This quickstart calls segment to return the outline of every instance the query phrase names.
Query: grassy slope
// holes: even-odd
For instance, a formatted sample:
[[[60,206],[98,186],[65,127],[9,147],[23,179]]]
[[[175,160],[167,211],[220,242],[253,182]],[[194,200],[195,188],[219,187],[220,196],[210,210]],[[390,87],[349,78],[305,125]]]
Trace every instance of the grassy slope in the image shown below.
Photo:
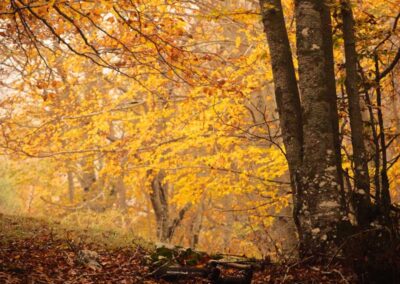
[[[0,283],[159,283],[144,277],[148,272],[148,267],[143,264],[143,260],[147,252],[143,243],[139,246],[135,244],[139,240],[110,231],[90,230],[66,227],[54,222],[48,222],[43,220],[16,216],[0,215]],[[84,249],[98,252],[98,261],[102,266],[98,268],[81,264],[78,259],[78,251]],[[72,243],[75,248],[71,248]]]
[[[143,247],[150,247],[151,245],[138,238],[135,238],[132,234],[117,232],[112,230],[96,229],[90,229],[80,226],[74,226],[62,224],[58,221],[19,216],[15,216],[5,215],[0,213],[0,231],[2,235],[0,241],[34,237],[41,234],[51,234],[55,237],[80,243],[96,243],[108,249],[116,249],[126,247],[134,247],[138,244]]]

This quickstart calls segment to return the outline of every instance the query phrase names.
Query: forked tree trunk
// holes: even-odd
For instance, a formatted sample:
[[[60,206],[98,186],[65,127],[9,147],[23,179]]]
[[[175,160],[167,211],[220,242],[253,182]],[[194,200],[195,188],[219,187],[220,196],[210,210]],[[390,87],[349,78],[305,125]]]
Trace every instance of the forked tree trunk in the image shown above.
[[[180,225],[187,211],[190,209],[191,205],[189,204],[186,205],[180,210],[175,218],[171,218],[170,209],[170,205],[168,199],[168,186],[163,183],[164,173],[161,169],[154,177],[152,181],[151,186],[150,198],[151,202],[155,215],[157,227],[157,239],[161,242],[171,242],[176,230]],[[151,171],[147,172],[150,176]]]
[[[340,239],[341,224],[348,224],[346,212],[343,205],[343,195],[341,194],[340,159],[338,148],[338,124],[333,66],[332,41],[325,36],[331,36],[329,8],[319,1],[296,1],[297,37],[297,48],[299,64],[300,86],[304,112],[301,113],[300,101],[290,47],[283,14],[281,2],[277,0],[260,0],[261,9],[271,57],[275,88],[275,94],[291,177],[294,196],[294,215],[300,238],[300,252],[302,256],[311,255],[328,254],[336,252]],[[328,53],[328,59],[324,58]]]

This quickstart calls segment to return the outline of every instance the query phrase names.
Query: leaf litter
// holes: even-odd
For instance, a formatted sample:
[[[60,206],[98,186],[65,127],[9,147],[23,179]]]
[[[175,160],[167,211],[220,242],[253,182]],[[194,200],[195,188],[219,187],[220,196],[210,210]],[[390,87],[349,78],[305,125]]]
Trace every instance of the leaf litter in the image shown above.
[[[156,283],[169,283],[161,279],[150,276],[153,268],[149,261],[154,253],[148,247],[139,245],[124,246],[117,248],[110,248],[103,240],[96,242],[88,242],[81,239],[73,239],[67,231],[55,234],[52,225],[42,222],[33,227],[29,220],[29,232],[24,232],[24,227],[18,219],[14,221],[13,217],[0,215],[0,227],[1,231],[0,240],[0,283],[67,283],[81,283],[85,284],[94,283],[120,283],[124,284],[135,283],[151,284]],[[354,283],[355,279],[349,270],[338,264],[332,264],[328,269],[314,265],[299,262],[294,264],[282,265],[268,263],[260,269],[255,270],[252,283],[258,284],[265,283]],[[210,283],[207,279],[197,278],[177,280],[173,283]],[[224,271],[228,274],[236,271]]]

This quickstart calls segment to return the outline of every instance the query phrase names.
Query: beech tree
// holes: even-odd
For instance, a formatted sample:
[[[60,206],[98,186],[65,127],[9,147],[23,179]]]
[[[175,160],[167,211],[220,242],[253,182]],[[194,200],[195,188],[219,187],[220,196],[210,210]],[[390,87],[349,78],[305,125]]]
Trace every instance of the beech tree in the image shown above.
[[[358,61],[357,57],[354,19],[350,2],[348,1],[342,1],[341,11],[343,24],[343,35],[345,50],[345,59],[346,79],[345,83],[348,100],[348,104],[351,133],[351,137],[353,153],[355,190],[352,197],[356,212],[358,224],[363,227],[368,226],[371,220],[371,211],[370,192],[369,177],[368,160],[364,140],[364,129],[361,112],[360,101],[360,83],[358,69]]]
[[[327,254],[335,251],[339,243],[340,232],[337,231],[340,224],[347,221],[346,215],[344,211],[340,189],[341,182],[337,166],[337,148],[335,144],[335,134],[331,117],[334,110],[331,106],[332,99],[328,96],[333,93],[328,89],[328,82],[335,79],[327,77],[332,73],[326,72],[329,64],[333,64],[325,58],[324,35],[329,35],[328,26],[322,21],[323,17],[322,10],[329,8],[319,1],[296,1],[297,56],[299,63],[299,87],[301,95],[303,112],[301,111],[300,100],[291,53],[286,30],[281,1],[260,1],[263,17],[263,21],[270,49],[273,67],[276,99],[280,115],[281,125],[284,138],[287,134],[290,138],[284,139],[289,163],[295,192],[295,207],[294,216],[297,221],[301,247],[301,255]],[[290,86],[291,90],[284,93],[280,92],[280,86]],[[283,97],[285,101],[283,110],[280,102]],[[283,58],[278,62],[274,62],[277,58]],[[295,149],[291,144],[296,143]],[[281,72],[288,76],[281,76]]]
[[[132,219],[149,232],[150,238],[165,242],[180,242],[227,250],[232,247],[243,248],[232,243],[231,238],[252,238],[258,247],[250,245],[252,252],[263,246],[260,255],[266,255],[268,245],[261,241],[283,207],[288,206],[287,181],[282,180],[287,168],[279,143],[273,146],[278,130],[271,104],[264,108],[253,103],[256,92],[260,97],[264,90],[263,78],[269,75],[266,64],[259,66],[252,63],[254,59],[266,55],[262,34],[255,30],[260,24],[254,13],[238,12],[232,29],[232,19],[216,15],[211,0],[194,4],[183,1],[23,1],[16,0],[1,2],[2,31],[0,45],[5,55],[11,55],[13,66],[4,66],[18,78],[10,87],[10,97],[16,99],[2,106],[8,116],[1,125],[4,134],[1,143],[4,152],[22,159],[47,159],[56,165],[50,168],[61,176],[56,182],[60,187],[65,184],[65,197],[51,199],[51,187],[36,189],[37,196],[44,195],[45,206],[69,212],[87,209],[98,214],[116,209],[122,220]],[[209,233],[224,229],[225,234],[218,237]],[[186,229],[190,218],[193,224],[191,231]],[[243,213],[234,217],[235,210]],[[231,1],[232,7],[239,4]]]
[[[271,56],[271,60],[275,89],[275,95],[291,178],[294,198],[294,216],[298,229],[300,244],[300,253],[302,257],[319,255],[325,258],[337,253],[355,232],[362,232],[378,223],[383,226],[391,223],[390,210],[391,206],[387,170],[385,132],[381,107],[378,108],[376,118],[369,105],[374,136],[376,161],[374,170],[377,177],[375,195],[376,202],[372,204],[368,164],[369,159],[365,146],[365,125],[362,119],[360,94],[362,86],[360,75],[364,72],[360,69],[359,56],[356,50],[355,26],[351,1],[327,1],[295,0],[296,45],[298,68],[298,81],[296,75],[281,0],[260,0],[263,23]],[[334,66],[331,12],[332,6],[336,11],[340,10],[345,54],[345,79],[351,135],[352,152],[351,159],[354,164],[354,189],[349,182],[345,193],[344,187],[341,152],[338,112]],[[382,97],[380,83],[381,74],[388,74],[398,60],[398,52],[385,70],[381,73],[376,53],[374,54],[375,68],[375,86],[378,106]],[[350,207],[354,208],[356,222],[351,223],[349,217],[350,212],[346,199],[351,201]],[[378,122],[380,134],[376,134],[375,118]],[[375,234],[365,238],[375,238]],[[386,242],[383,238],[376,242]]]

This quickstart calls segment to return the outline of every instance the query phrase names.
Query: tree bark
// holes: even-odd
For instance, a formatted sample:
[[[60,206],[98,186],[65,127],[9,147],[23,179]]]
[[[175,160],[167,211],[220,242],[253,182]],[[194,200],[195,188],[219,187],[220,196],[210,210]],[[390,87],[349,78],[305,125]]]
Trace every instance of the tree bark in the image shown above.
[[[167,225],[169,217],[169,210],[168,205],[167,192],[165,186],[163,186],[162,181],[163,177],[162,172],[159,172],[154,178],[151,185],[152,186],[152,190],[150,194],[150,198],[155,215],[156,219],[157,227],[157,238],[162,242],[167,241],[167,229],[168,225]]]
[[[370,220],[370,211],[371,209],[369,177],[367,154],[364,142],[362,114],[361,114],[359,90],[360,84],[357,69],[357,60],[356,41],[354,33],[354,20],[352,10],[349,1],[342,1],[341,9],[343,24],[343,34],[345,49],[345,60],[346,78],[345,83],[349,107],[349,116],[351,131],[351,138],[353,151],[354,173],[354,192],[351,193],[352,201],[355,211],[358,224],[363,228],[368,227]]]
[[[381,178],[381,195],[379,199],[380,201],[379,207],[381,215],[381,222],[386,225],[390,223],[390,215],[391,198],[389,189],[390,185],[387,173],[387,154],[386,139],[382,109],[382,93],[380,81],[382,77],[379,70],[379,59],[377,53],[375,53],[375,77],[377,100],[377,111],[379,130],[380,130],[379,134],[382,159],[382,166],[380,170]]]
[[[336,159],[336,165],[338,173],[338,179],[344,205],[345,199],[344,185],[342,164],[341,151],[341,142],[339,128],[339,119],[337,101],[336,82],[335,78],[334,59],[333,45],[332,30],[332,22],[330,9],[328,5],[332,4],[332,0],[324,0],[322,6],[321,20],[322,24],[323,42],[323,48],[325,55],[325,71],[327,83],[328,90],[328,94],[330,105],[331,110],[330,114],[334,138],[334,142]]]
[[[309,255],[326,257],[336,253],[343,237],[341,225],[348,224],[346,214],[342,209],[338,170],[337,165],[333,126],[331,122],[331,102],[329,96],[325,54],[324,49],[322,14],[322,2],[315,0],[296,0],[295,4],[296,20],[297,52],[299,65],[299,84],[303,105],[303,133],[304,137],[302,173],[302,190],[299,194],[300,204],[300,209],[298,217],[301,230],[300,252],[303,257]]]
[[[157,225],[157,239],[161,242],[171,242],[177,228],[181,223],[186,213],[191,207],[190,203],[186,204],[178,213],[176,217],[172,220],[170,213],[170,208],[168,200],[168,187],[163,183],[164,175],[164,171],[159,171],[154,177],[151,185],[152,189],[150,196],[151,203],[154,211]],[[148,174],[152,174],[150,170]]]
[[[293,214],[295,223],[298,228],[299,234],[301,234],[297,218],[299,207],[299,201],[297,197],[300,190],[299,175],[299,169],[301,164],[303,136],[302,129],[302,123],[300,99],[290,45],[286,28],[285,23],[281,0],[260,0],[262,19],[266,35],[269,48],[272,67],[275,91],[275,98],[280,121],[280,125],[286,152],[286,157],[288,162],[293,193]]]

